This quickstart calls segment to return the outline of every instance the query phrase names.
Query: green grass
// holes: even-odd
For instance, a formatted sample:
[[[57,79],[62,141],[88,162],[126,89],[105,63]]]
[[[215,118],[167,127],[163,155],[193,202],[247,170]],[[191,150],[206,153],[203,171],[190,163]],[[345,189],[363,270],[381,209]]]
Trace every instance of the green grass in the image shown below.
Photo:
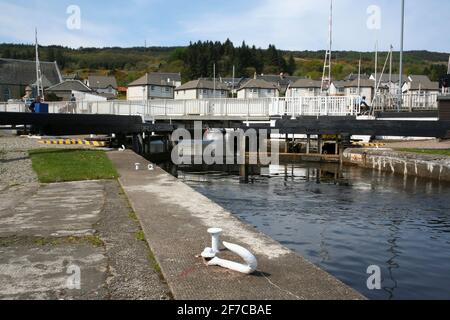
[[[118,178],[118,173],[104,151],[91,150],[65,149],[40,149],[29,151],[32,162],[33,168],[37,174],[40,182],[45,183],[91,180],[106,179],[114,179]]]
[[[413,149],[402,148],[404,149],[399,149],[399,151],[406,152],[408,152],[422,154],[437,155],[450,156],[450,149],[417,149],[411,148]]]

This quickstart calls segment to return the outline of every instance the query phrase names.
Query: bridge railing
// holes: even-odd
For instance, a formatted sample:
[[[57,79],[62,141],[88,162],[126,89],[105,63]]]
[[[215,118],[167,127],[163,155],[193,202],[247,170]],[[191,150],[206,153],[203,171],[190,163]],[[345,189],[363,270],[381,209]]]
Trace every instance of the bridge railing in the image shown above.
[[[402,102],[400,111],[404,112],[421,111],[433,111],[438,109],[438,93],[410,93],[402,95]],[[387,94],[382,95],[377,95],[374,99],[372,103],[372,107],[373,111],[377,112],[381,112],[398,111],[399,102],[399,98],[397,95]]]
[[[122,115],[141,115],[147,120],[165,116],[169,117],[208,116],[220,117],[235,116],[245,118],[267,117],[287,115],[292,117],[301,116],[340,116],[357,115],[361,112],[359,103],[360,98],[356,96],[318,96],[314,97],[276,98],[246,99],[215,99],[193,100],[160,100],[138,101],[125,101],[119,100],[105,101],[49,102],[49,113],[103,114]],[[437,110],[437,94],[432,95],[403,95],[402,111]],[[396,111],[398,106],[394,96],[377,96],[373,103],[373,111]],[[24,103],[0,103],[0,112],[26,112],[27,108]]]

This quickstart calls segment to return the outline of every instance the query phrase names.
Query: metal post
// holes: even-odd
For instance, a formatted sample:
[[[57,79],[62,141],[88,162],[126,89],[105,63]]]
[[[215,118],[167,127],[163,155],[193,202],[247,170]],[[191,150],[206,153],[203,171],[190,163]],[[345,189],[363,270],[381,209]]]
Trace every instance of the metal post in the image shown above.
[[[405,0],[402,0],[401,5],[401,16],[402,14],[401,21],[401,30],[400,51],[400,61],[399,82],[399,91],[398,108],[398,112],[402,111],[401,110],[402,102],[402,93],[403,73],[403,60],[404,40],[404,34],[405,14]]]

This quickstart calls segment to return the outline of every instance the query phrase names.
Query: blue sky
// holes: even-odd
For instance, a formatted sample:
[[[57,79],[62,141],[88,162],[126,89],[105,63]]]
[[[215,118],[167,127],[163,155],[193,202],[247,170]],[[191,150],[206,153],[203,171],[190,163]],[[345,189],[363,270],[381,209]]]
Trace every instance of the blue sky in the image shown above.
[[[102,47],[107,46],[143,46],[146,40],[149,46],[162,46],[185,45],[191,41],[204,40],[225,40],[229,38],[236,43],[244,41],[264,48],[271,42],[281,49],[300,50],[316,50],[325,48],[328,40],[328,24],[329,0],[169,0],[111,0],[107,1],[77,0],[0,0],[0,42],[33,43],[34,27],[38,27],[40,43],[46,45],[55,44],[73,47],[88,46]],[[391,43],[398,50],[400,34],[400,0],[334,0],[334,50],[352,50],[373,51],[375,43],[378,39],[380,49],[388,49]],[[450,20],[450,0],[406,0],[406,23],[405,50],[422,49],[444,52],[450,52],[450,37],[448,21]],[[69,30],[65,24],[70,15],[66,13],[68,5],[77,5],[81,10],[81,30]],[[367,10],[370,5],[377,5],[381,10],[381,28],[377,30],[369,29],[366,24],[369,17]]]

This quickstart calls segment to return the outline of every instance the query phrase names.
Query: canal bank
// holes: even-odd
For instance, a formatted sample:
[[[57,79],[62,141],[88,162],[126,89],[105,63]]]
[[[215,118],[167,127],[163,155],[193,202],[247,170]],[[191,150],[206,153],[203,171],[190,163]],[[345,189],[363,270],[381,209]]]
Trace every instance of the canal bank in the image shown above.
[[[411,176],[435,179],[441,181],[450,181],[450,157],[443,155],[424,154],[411,152],[398,151],[386,148],[387,149],[348,149],[344,151],[344,163],[351,165],[356,165],[370,169],[407,176]]]
[[[332,276],[283,246],[271,238],[255,230],[215,203],[159,168],[148,169],[149,162],[129,150],[124,152],[112,152],[108,154],[120,174],[120,182],[129,200],[141,223],[147,240],[160,266],[175,299],[214,300],[228,299],[233,300],[288,300],[297,299],[302,300],[343,299],[347,300],[364,299],[364,297]],[[241,245],[249,249],[257,256],[259,263],[258,272],[250,276],[240,274],[215,267],[207,267],[203,259],[197,256],[209,245],[211,240],[206,230],[211,227],[220,227],[224,229],[223,240]],[[228,259],[239,260],[227,251],[221,253],[221,257]]]

